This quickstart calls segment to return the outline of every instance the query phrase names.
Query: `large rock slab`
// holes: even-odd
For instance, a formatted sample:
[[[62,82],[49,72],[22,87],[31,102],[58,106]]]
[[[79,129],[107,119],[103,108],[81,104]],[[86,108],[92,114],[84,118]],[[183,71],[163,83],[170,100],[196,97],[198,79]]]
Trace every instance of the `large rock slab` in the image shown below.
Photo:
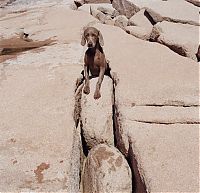
[[[1,156],[0,165],[0,190],[6,192],[22,191],[53,192],[63,191],[70,192],[79,192],[80,170],[80,131],[76,129],[73,117],[74,107],[74,93],[75,81],[82,68],[80,62],[83,56],[83,49],[79,42],[80,38],[80,32],[85,24],[95,19],[84,13],[77,13],[59,5],[50,8],[30,10],[25,13],[26,17],[21,13],[15,13],[14,17],[7,15],[1,19],[0,25],[3,29],[2,37],[7,37],[12,36],[17,27],[24,27],[31,30],[30,38],[41,40],[46,39],[53,36],[57,36],[57,44],[21,53],[14,55],[13,60],[7,60],[0,64],[0,115],[1,119],[0,124],[1,137],[0,142],[0,152]],[[70,20],[61,21],[59,18],[66,18],[70,16]],[[84,17],[84,21],[79,20]]]
[[[10,0],[2,0],[0,3],[0,8],[2,8],[10,2]]]
[[[82,178],[83,180],[83,192],[91,193],[96,192],[108,192],[112,193],[119,192],[124,192],[131,193],[132,191],[132,180],[131,171],[127,162],[122,154],[115,147],[104,145],[106,144],[102,144],[97,146],[90,151],[88,156],[85,162]]]
[[[148,29],[152,29],[152,27],[153,27],[151,22],[150,21],[147,17],[147,15],[146,17],[147,13],[145,9],[142,9],[134,15],[129,19],[129,25],[138,26],[143,27]]]
[[[115,18],[114,17],[119,14],[118,13],[112,6],[112,4],[104,3],[100,4],[85,4],[77,9],[83,11],[84,11],[91,14],[93,16],[97,19],[102,23],[104,23],[114,25],[114,20],[111,18]]]
[[[165,106],[161,107],[151,106],[131,106],[125,107],[127,106],[122,106],[120,112],[124,115],[126,115],[126,119],[137,122],[142,123],[163,124],[196,124],[200,122],[199,118],[198,117],[198,107],[183,107]]]
[[[79,161],[80,159],[79,155],[72,152],[79,152],[79,134],[76,130],[72,115],[74,107],[73,92],[74,91],[73,80],[79,67],[70,67],[70,63],[67,64],[65,60],[61,61],[59,58],[66,54],[66,50],[70,50],[66,46],[56,47],[50,48],[41,53],[32,53],[28,52],[15,60],[7,61],[1,64],[4,66],[4,76],[1,81],[0,96],[1,101],[0,108],[1,123],[0,124],[1,135],[0,146],[1,155],[0,168],[1,169],[0,176],[1,178],[0,187],[2,191],[28,191],[32,190],[39,191],[57,191],[61,190],[78,191],[79,183],[78,176],[80,165]],[[59,51],[60,54],[54,57],[55,50]],[[76,163],[72,168],[71,163],[76,159]],[[60,66],[61,63],[66,66]],[[73,173],[77,168],[77,172]]]
[[[199,171],[198,156],[199,151],[198,147],[199,141],[199,132],[198,125],[188,124],[174,124],[170,125],[158,124],[139,123],[132,121],[126,120],[121,123],[123,128],[127,129],[130,144],[136,158],[139,164],[139,170],[145,182],[148,192],[198,192],[199,184],[198,186],[199,180],[198,175]],[[125,113],[124,117],[127,115]],[[189,175],[186,177],[185,175]]]
[[[101,143],[106,143],[112,145],[114,145],[113,124],[112,115],[113,93],[113,86],[112,79],[106,76],[105,75],[101,88],[101,98],[97,100],[94,99],[94,93],[96,88],[96,84],[98,80],[98,78],[92,79],[90,81],[90,94],[88,95],[83,94],[82,96],[81,103],[81,109],[82,107],[81,115],[83,131],[83,135],[88,147],[91,148]]]
[[[109,0],[74,0],[74,2],[78,8],[79,7],[84,6],[84,4],[100,4],[107,3],[111,4],[111,1]]]
[[[194,60],[197,60],[196,54],[198,50],[199,42],[199,27],[186,24],[175,23],[164,21],[156,24],[152,32],[152,38],[156,41],[167,46],[174,51],[179,54],[190,58]]]
[[[136,37],[145,40],[149,40],[149,38],[150,38],[153,26],[149,19],[146,16],[147,13],[145,9],[142,9],[130,18],[128,24],[128,25],[130,25],[125,28],[126,32],[130,34],[135,36]]]
[[[125,30],[127,33],[132,35],[143,40],[148,40],[150,39],[152,30],[151,29],[147,29],[143,27],[137,26],[127,26],[125,29]]]
[[[140,40],[129,35],[120,29],[99,24],[95,26],[100,29],[104,37],[105,44],[104,49],[107,56],[110,61],[112,71],[117,73],[115,92],[115,102],[117,126],[116,135],[118,148],[131,159],[132,167],[136,174],[140,174],[141,179],[137,179],[137,183],[143,181],[146,185],[147,191],[152,192],[198,192],[198,162],[199,158],[198,153],[198,107],[199,109],[198,72],[199,64],[191,59],[180,56],[164,46],[150,42]],[[140,192],[136,187],[136,192]],[[120,52],[120,55],[115,54]]]
[[[185,0],[191,3],[196,6],[200,7],[200,1],[198,0]]]
[[[106,3],[97,4],[99,3],[95,4],[85,4],[77,9],[80,10],[84,11],[88,13],[90,13],[90,7],[93,11],[94,9],[97,10],[95,9],[105,10],[105,13],[109,13],[108,12],[112,14],[112,11],[113,13],[115,9],[112,7],[112,4]]]
[[[125,29],[127,27],[128,23],[128,18],[127,20],[126,16],[122,15],[120,15],[116,17],[115,20],[115,21],[114,25],[119,27],[123,29]]]
[[[140,10],[144,8],[146,9],[155,22],[159,22],[164,20],[183,23],[186,23],[194,25],[199,25],[199,19],[198,15],[200,10],[196,7],[185,1],[181,0],[175,0],[177,1],[172,0],[164,1],[144,0],[143,1],[137,0],[113,0],[112,4],[114,8],[118,10],[120,13],[125,15],[129,18],[139,11]]]

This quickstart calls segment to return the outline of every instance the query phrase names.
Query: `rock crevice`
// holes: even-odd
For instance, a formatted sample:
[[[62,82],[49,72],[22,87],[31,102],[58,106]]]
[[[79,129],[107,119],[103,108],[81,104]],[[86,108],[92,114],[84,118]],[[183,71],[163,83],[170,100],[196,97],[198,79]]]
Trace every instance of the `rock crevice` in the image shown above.
[[[131,184],[132,188],[131,188],[130,192],[137,193],[145,193],[147,192],[145,183],[139,169],[137,168],[139,167],[131,145],[130,146],[127,152],[123,142],[123,136],[121,136],[121,132],[119,131],[120,127],[120,121],[119,114],[117,109],[117,105],[115,103],[115,88],[119,80],[116,73],[113,73],[112,80],[112,105],[112,119],[112,133],[114,141],[114,144],[108,145],[108,147],[115,147],[121,152],[123,156],[130,168],[131,174]],[[94,175],[89,172],[94,172],[87,163],[92,162],[93,159],[96,160],[90,152],[96,151],[92,149],[98,149],[97,147],[102,144],[106,144],[106,142],[97,142],[97,144],[92,147],[90,143],[88,144],[87,134],[86,136],[85,133],[85,129],[83,126],[83,118],[81,115],[83,114],[83,110],[82,106],[83,104],[83,93],[82,95],[83,84],[79,83],[81,84],[76,84],[75,101],[74,119],[75,121],[76,127],[79,128],[82,145],[82,149],[84,156],[83,156],[85,161],[81,164],[83,164],[81,168],[80,167],[81,185],[80,184],[83,193],[85,191],[84,186],[84,185],[88,179],[85,179],[85,175],[87,176]],[[94,186],[98,186],[98,182],[97,181],[102,177],[96,176],[96,180]],[[110,159],[109,163],[114,162],[113,158],[110,158]],[[87,187],[87,191],[91,190],[92,187]],[[98,140],[94,137],[94,140]],[[76,82],[80,82],[82,81],[78,81]],[[100,164],[99,160],[98,163]],[[98,190],[98,187],[94,187],[97,188]],[[118,162],[118,160],[115,161]],[[105,172],[107,171],[102,171]],[[109,174],[104,174],[107,175]]]

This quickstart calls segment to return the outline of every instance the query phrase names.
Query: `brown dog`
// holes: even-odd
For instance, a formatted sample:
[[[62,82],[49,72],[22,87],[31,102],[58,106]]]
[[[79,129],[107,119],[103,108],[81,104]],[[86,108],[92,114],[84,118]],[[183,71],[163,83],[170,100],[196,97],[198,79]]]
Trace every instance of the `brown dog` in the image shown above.
[[[82,36],[81,45],[83,46],[87,43],[88,50],[85,52],[84,63],[84,72],[85,84],[83,92],[86,94],[90,94],[89,77],[89,72],[91,73],[92,77],[99,77],[96,85],[96,89],[94,95],[94,99],[98,99],[101,97],[100,90],[101,86],[104,76],[104,74],[110,76],[110,69],[108,64],[105,58],[105,53],[104,55],[103,48],[104,42],[103,37],[100,31],[93,27],[89,27],[84,30],[84,32]]]

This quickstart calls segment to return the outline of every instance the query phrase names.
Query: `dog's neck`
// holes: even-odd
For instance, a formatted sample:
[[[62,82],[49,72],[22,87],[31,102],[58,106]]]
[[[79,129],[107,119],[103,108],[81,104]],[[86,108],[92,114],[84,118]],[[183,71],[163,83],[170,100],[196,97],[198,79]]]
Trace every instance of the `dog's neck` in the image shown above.
[[[103,53],[103,49],[100,44],[98,40],[95,46],[96,47],[90,48],[87,49],[87,54],[90,55],[95,55],[96,51],[97,50],[98,50],[102,53]]]

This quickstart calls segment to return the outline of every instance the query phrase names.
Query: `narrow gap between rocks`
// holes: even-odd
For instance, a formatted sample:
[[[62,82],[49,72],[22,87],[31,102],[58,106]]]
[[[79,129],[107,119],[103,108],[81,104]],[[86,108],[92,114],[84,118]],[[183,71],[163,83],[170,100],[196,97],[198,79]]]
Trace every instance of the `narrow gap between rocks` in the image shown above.
[[[155,25],[156,23],[149,13],[148,12],[146,9],[144,12],[144,14],[148,19],[152,25]]]
[[[119,113],[117,109],[117,107],[115,99],[115,89],[119,80],[118,79],[115,73],[111,78],[112,78],[113,84],[113,100],[112,109],[113,113],[112,117],[113,121],[113,129],[114,141],[114,145],[124,156],[128,163],[131,170],[132,176],[132,193],[147,193],[146,186],[143,179],[140,174],[136,157],[132,148],[131,142],[129,145],[129,149],[127,154],[123,153],[125,152],[125,148],[122,139],[122,137],[119,130],[121,126],[120,123]],[[75,102],[74,115],[74,119],[76,127],[80,126],[80,133],[83,152],[84,156],[87,157],[90,149],[87,145],[84,135],[82,126],[81,115],[81,101],[82,95],[83,81],[80,81],[80,79],[77,79],[76,83],[75,94]],[[83,166],[81,166],[80,171],[80,176],[82,176],[81,173],[81,168],[83,168]]]
[[[199,121],[191,121],[179,122],[181,121],[173,122],[165,122],[151,121],[136,120],[133,121],[141,123],[153,124],[168,125],[181,124],[181,125],[188,124],[199,124]]]
[[[143,179],[139,172],[138,163],[136,157],[132,148],[131,142],[129,142],[129,147],[127,155],[125,152],[126,152],[125,147],[123,142],[122,137],[120,134],[120,126],[121,128],[120,119],[120,114],[118,110],[115,98],[115,89],[119,80],[117,77],[116,73],[112,78],[113,80],[113,126],[114,142],[115,146],[125,157],[128,163],[131,170],[132,176],[132,193],[147,193],[147,189]]]
[[[172,102],[170,102],[167,104],[150,104],[138,105],[132,104],[132,107],[138,106],[142,107],[146,106],[147,107],[181,107],[185,108],[194,107],[199,107],[199,105],[187,104],[180,104],[182,103],[177,101],[177,102],[170,101]]]

